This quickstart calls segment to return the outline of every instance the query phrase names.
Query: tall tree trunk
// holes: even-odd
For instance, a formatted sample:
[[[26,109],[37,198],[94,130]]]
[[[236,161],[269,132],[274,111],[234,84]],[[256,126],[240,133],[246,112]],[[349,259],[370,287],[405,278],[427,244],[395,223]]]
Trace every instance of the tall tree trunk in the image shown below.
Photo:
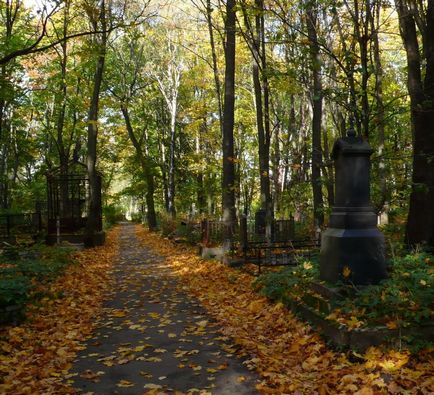
[[[219,119],[221,134],[223,129],[223,111],[222,107],[221,86],[218,66],[216,49],[212,21],[212,13],[211,0],[207,0],[206,7],[206,13],[209,35],[210,43],[212,58],[212,62],[214,78],[217,99],[219,115]]]
[[[234,125],[235,84],[235,53],[236,31],[236,0],[227,0],[225,28],[226,35],[225,56],[224,106],[223,115],[223,137],[222,141],[223,161],[222,197],[223,207],[223,219],[228,226],[229,232],[227,236],[231,237],[232,230],[236,220],[235,197],[235,193],[234,189],[235,185],[234,150],[234,139],[233,135]]]
[[[312,101],[313,112],[312,127],[312,181],[314,216],[315,226],[322,226],[324,222],[324,215],[323,198],[321,177],[322,157],[321,136],[322,114],[322,98],[321,63],[317,33],[316,27],[317,23],[317,11],[312,4],[308,3],[306,14],[307,16],[307,28],[309,41],[310,55],[312,66],[312,76],[313,80]]]
[[[176,95],[173,99],[171,108],[170,133],[169,158],[168,181],[168,210],[170,215],[174,218],[176,217],[175,200],[175,161],[176,139],[176,123],[177,101]]]
[[[206,198],[204,186],[204,180],[203,167],[201,163],[198,173],[196,177],[197,183],[197,204],[199,213],[202,214],[205,212],[206,206]],[[202,146],[202,134],[206,132],[207,127],[206,118],[204,118],[199,128],[198,134],[196,138],[196,154],[198,158],[203,157]]]
[[[66,149],[64,141],[64,128],[66,112],[67,94],[67,84],[66,80],[67,76],[67,69],[68,55],[67,46],[68,42],[65,41],[60,44],[61,50],[61,57],[60,61],[61,71],[61,78],[59,90],[55,98],[55,103],[58,107],[57,122],[56,128],[57,134],[57,138],[56,143],[59,156],[59,161],[61,172],[68,173],[69,150]],[[63,18],[63,29],[62,33],[65,38],[68,33],[69,1],[66,1],[65,4]]]
[[[411,11],[405,0],[395,0],[399,17],[401,36],[406,50],[408,71],[408,88],[411,104],[411,114],[413,137],[413,164],[412,187],[406,233],[406,241],[411,245],[426,243],[434,249],[434,174],[432,170],[434,157],[434,134],[431,129],[434,124],[434,2],[429,0],[424,13],[415,3]],[[416,20],[417,16],[423,43],[423,52],[421,56],[419,45]],[[422,63],[426,64],[424,72],[425,76],[422,80]]]
[[[282,183],[282,192],[289,189],[290,183],[288,178],[289,176],[289,169],[291,161],[290,158],[290,148],[289,150],[290,144],[291,136],[295,136],[296,132],[296,126],[295,103],[295,99],[292,93],[289,98],[289,103],[290,107],[289,112],[288,122],[287,139],[284,146],[285,157],[284,161],[285,165]]]
[[[376,124],[378,143],[378,154],[379,158],[378,167],[378,172],[380,187],[381,198],[377,208],[377,212],[383,212],[387,210],[388,204],[388,192],[386,172],[384,156],[385,140],[385,113],[383,95],[383,77],[384,73],[381,60],[379,37],[381,5],[378,1],[375,10],[375,18],[374,15],[371,19],[373,38],[373,52],[375,67],[375,98],[377,107],[376,112]]]
[[[272,159],[273,169],[273,177],[274,195],[272,200],[274,204],[273,210],[275,214],[280,212],[280,206],[281,182],[280,161],[281,163],[280,140],[280,123],[275,125],[273,137],[274,141],[274,147]]]
[[[330,157],[330,154],[327,131],[324,127],[323,134],[323,139],[324,155],[326,159],[326,163],[324,168],[325,172],[326,180],[327,194],[327,198],[329,209],[334,205],[335,196],[334,198],[334,175],[333,164]]]
[[[101,187],[96,169],[97,153],[98,121],[100,91],[103,78],[107,45],[107,34],[106,30],[107,22],[106,7],[105,0],[101,0],[99,11],[99,21],[101,25],[102,32],[98,40],[98,54],[93,82],[93,87],[88,116],[87,145],[87,169],[89,181],[89,210],[85,234],[85,245],[92,248],[95,244],[95,233],[101,230]]]
[[[253,50],[254,54],[253,73],[253,77],[256,107],[256,114],[258,134],[258,139],[260,182],[260,188],[261,208],[265,210],[266,214],[267,224],[271,224],[272,214],[272,208],[270,188],[270,171],[269,167],[270,159],[270,129],[269,110],[268,81],[266,76],[265,43],[264,21],[263,14],[263,0],[255,0],[256,13],[255,20],[255,30],[253,33]],[[258,69],[260,64],[262,70]]]
[[[260,173],[260,200],[262,209],[267,210],[270,199],[269,161],[269,143],[268,145],[264,125],[262,95],[262,91],[260,81],[259,68],[256,62],[254,60],[253,67],[253,78],[256,109],[256,117],[258,136],[259,171]]]
[[[0,209],[7,209],[9,205],[9,189],[7,171],[8,149],[9,132],[6,117],[6,111],[9,103],[5,100],[6,95],[8,75],[6,65],[1,65],[0,84]]]
[[[59,214],[60,218],[69,216],[70,205],[69,198],[70,192],[69,190],[70,186],[67,180],[69,161],[69,150],[67,150],[65,146],[64,127],[66,114],[67,92],[67,81],[68,43],[69,42],[65,41],[60,45],[59,57],[60,55],[60,85],[58,91],[54,94],[53,116],[57,111],[56,135],[56,145],[59,159],[60,173],[66,177],[62,177],[60,192],[60,210]],[[68,34],[69,1],[66,1],[64,6],[62,33],[64,37]]]
[[[13,100],[7,99],[10,95],[8,91],[10,87],[11,70],[12,64],[5,64],[1,64],[0,81],[0,208],[4,209],[8,209],[10,204],[9,190],[10,182],[8,177],[9,165],[8,167],[9,155],[9,146],[11,139],[11,126],[8,117],[8,110]],[[12,1],[7,1],[4,7],[5,17],[4,45],[7,47],[13,37],[14,26],[18,14],[22,6],[22,2]]]
[[[260,186],[260,197],[261,209],[265,211],[266,215],[267,231],[267,236],[271,238],[270,227],[273,215],[273,208],[271,199],[270,176],[270,125],[269,92],[268,79],[266,73],[267,64],[266,57],[265,40],[264,7],[263,0],[255,0],[255,14],[253,27],[249,18],[246,4],[242,3],[242,8],[245,24],[248,31],[245,36],[251,50],[253,59],[252,72],[255,102],[258,139],[259,172]]]
[[[370,75],[369,69],[368,42],[372,32],[369,32],[370,23],[372,18],[371,7],[371,0],[363,0],[360,5],[358,0],[354,0],[354,5],[353,20],[355,37],[356,37],[359,44],[360,56],[360,61],[362,77],[361,82],[361,107],[362,111],[361,118],[361,126],[362,134],[365,139],[369,139],[369,130],[370,108],[368,94],[368,83]],[[363,10],[365,15],[362,18]]]
[[[166,158],[165,131],[165,126],[160,129],[162,133],[158,133],[157,136],[160,154],[160,166],[162,176],[164,205],[165,210],[168,214],[169,210],[168,183],[167,176]],[[164,103],[160,101],[158,107],[159,121],[160,125],[167,125],[166,112],[164,108]]]
[[[274,217],[270,183],[270,156],[271,136],[270,113],[269,83],[267,73],[267,63],[265,41],[265,35],[264,0],[254,0],[259,12],[256,17],[257,32],[260,46],[259,52],[261,61],[261,78],[263,95],[264,115],[265,146],[266,150],[264,161],[267,168],[263,170],[268,173],[267,177],[268,187],[264,186],[264,190],[268,188],[268,194],[266,204],[266,211],[267,233],[269,238],[271,238],[271,224]]]
[[[182,68],[180,67],[181,61],[178,57],[177,52],[177,45],[170,34],[167,35],[167,41],[170,58],[166,71],[161,75],[157,74],[156,77],[160,90],[166,102],[170,117],[170,130],[169,153],[168,182],[168,212],[174,219],[176,215],[175,198],[175,171],[176,129],[176,121],[178,109],[178,99]]]
[[[147,222],[148,226],[151,231],[157,229],[157,224],[154,199],[155,187],[153,172],[150,166],[150,162],[148,157],[143,150],[136,136],[133,128],[131,122],[128,107],[125,105],[121,105],[121,110],[124,117],[125,122],[128,134],[131,141],[134,147],[142,169],[145,178],[147,189],[145,197],[146,201],[147,209]]]

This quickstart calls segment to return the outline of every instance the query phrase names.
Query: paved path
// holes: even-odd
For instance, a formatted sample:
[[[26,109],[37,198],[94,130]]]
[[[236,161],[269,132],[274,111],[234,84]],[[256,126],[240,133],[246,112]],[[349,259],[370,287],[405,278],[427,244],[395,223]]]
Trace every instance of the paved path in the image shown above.
[[[233,354],[236,348],[218,333],[218,325],[209,318],[203,308],[183,292],[169,268],[165,266],[164,260],[139,244],[134,232],[134,226],[124,224],[121,232],[120,253],[115,269],[116,286],[110,301],[106,303],[105,313],[93,338],[89,339],[84,350],[79,354],[72,370],[76,375],[72,378],[79,393],[92,393],[100,395],[119,394],[142,394],[154,390],[153,393],[170,393],[178,391],[183,393],[240,394],[257,394],[255,387],[258,378],[244,366]]]

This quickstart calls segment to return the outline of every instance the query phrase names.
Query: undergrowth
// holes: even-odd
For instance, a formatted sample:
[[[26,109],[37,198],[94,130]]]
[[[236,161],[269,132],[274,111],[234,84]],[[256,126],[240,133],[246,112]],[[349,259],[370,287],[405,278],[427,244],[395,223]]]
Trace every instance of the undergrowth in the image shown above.
[[[420,251],[401,257],[397,257],[389,261],[389,277],[377,285],[361,286],[339,283],[337,287],[341,296],[329,303],[329,310],[318,309],[318,313],[340,325],[344,325],[349,329],[373,327],[386,327],[393,329],[422,326],[432,323],[433,315],[434,287],[434,256]],[[312,287],[313,283],[321,282],[319,278],[319,264],[318,260],[299,262],[298,266],[286,268],[278,272],[266,273],[257,279],[254,286],[270,299],[282,301],[289,300],[299,302],[307,300],[313,296],[320,298]]]
[[[19,246],[9,246],[4,247],[0,255],[0,308],[2,315],[0,322],[6,322],[12,320],[19,320],[23,318],[24,308],[25,304],[30,301],[36,301],[42,294],[41,288],[46,284],[54,280],[57,276],[63,272],[64,268],[74,261],[72,257],[72,249],[65,247],[48,247],[44,245],[37,245],[23,249]]]

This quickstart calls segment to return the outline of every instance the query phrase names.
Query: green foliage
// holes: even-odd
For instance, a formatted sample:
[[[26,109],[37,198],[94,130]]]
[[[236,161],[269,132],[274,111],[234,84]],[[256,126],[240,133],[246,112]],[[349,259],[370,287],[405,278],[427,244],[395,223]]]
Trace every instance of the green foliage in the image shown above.
[[[310,285],[314,280],[318,279],[319,273],[319,265],[317,260],[306,261],[301,257],[297,259],[298,261],[298,265],[294,267],[287,267],[280,271],[267,273],[260,276],[254,283],[254,287],[261,290],[264,295],[273,300],[283,300],[287,296],[296,299],[300,299],[301,296],[308,291]]]
[[[333,318],[344,324],[352,319],[357,321],[362,326],[388,326],[392,329],[432,322],[432,305],[434,298],[434,256],[426,253],[413,253],[404,257],[396,258],[390,262],[390,270],[389,277],[377,285],[358,287],[340,284],[342,297],[332,301],[337,308],[333,314]],[[278,272],[265,273],[255,281],[254,286],[260,289],[263,294],[273,300],[286,300],[289,296],[290,300],[301,301],[314,294],[311,288],[312,281],[319,281],[319,266],[317,261],[302,262],[295,268],[286,268]]]
[[[178,221],[167,214],[162,214],[160,217],[160,229],[163,236],[175,235],[174,234],[177,228]]]
[[[122,207],[119,206],[115,204],[110,204],[103,207],[103,211],[104,225],[105,228],[109,228],[118,222],[124,220],[125,218]]]
[[[178,223],[178,224],[176,232],[176,235],[191,244],[196,244],[200,242],[201,240],[201,233],[200,226],[197,224],[186,221],[182,221]]]
[[[11,261],[15,261],[19,259],[19,247],[15,245],[8,245],[10,244],[3,246],[3,250],[1,256],[5,259]]]
[[[405,233],[405,222],[390,222],[390,223],[379,227],[381,231],[384,235],[388,245],[386,246],[389,254],[393,258],[397,256],[403,257],[408,251],[408,246],[404,242],[403,236]]]
[[[406,326],[430,321],[432,317],[432,305],[434,298],[434,256],[424,253],[414,253],[401,258],[397,258],[392,261],[390,267],[390,277],[378,285],[373,285],[357,289],[353,298],[344,299],[338,303],[343,313],[355,315],[361,320],[365,320],[371,324],[380,325],[393,322],[393,326]]]
[[[132,213],[131,216],[131,221],[137,223],[142,223],[143,219],[143,217],[142,213]]]
[[[10,248],[6,254],[3,252],[0,256],[0,308],[5,316],[4,320],[15,319],[21,318],[25,305],[28,301],[37,300],[41,294],[40,290],[40,286],[54,280],[58,275],[62,273],[66,266],[74,262],[71,255],[73,250],[69,248],[59,247],[48,247],[44,245],[37,245],[22,251],[17,248]],[[12,307],[20,309],[16,312],[14,310],[14,315],[7,313]],[[10,251],[14,252],[12,257]]]
[[[28,293],[30,289],[30,281],[28,277],[21,275],[7,275],[6,276],[4,272],[0,272],[0,293],[0,308],[4,308],[8,306],[21,306],[25,304],[28,299]]]

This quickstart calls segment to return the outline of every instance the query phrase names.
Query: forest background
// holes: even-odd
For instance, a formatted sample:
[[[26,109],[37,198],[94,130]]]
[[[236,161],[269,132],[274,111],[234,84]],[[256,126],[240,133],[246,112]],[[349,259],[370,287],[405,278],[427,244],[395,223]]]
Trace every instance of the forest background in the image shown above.
[[[84,162],[91,182],[98,170],[103,176],[103,196],[106,218],[129,210],[145,216],[151,228],[156,226],[158,217],[222,217],[229,222],[242,215],[252,215],[259,207],[275,218],[294,217],[316,226],[324,226],[334,200],[334,173],[330,154],[334,141],[352,128],[373,147],[371,185],[374,209],[411,244],[434,243],[434,8],[433,1],[393,0],[301,0],[177,1],[111,0],[37,1],[1,0],[0,11],[0,212],[34,211],[35,202],[46,200],[46,173],[58,167],[67,173],[72,160]]]

